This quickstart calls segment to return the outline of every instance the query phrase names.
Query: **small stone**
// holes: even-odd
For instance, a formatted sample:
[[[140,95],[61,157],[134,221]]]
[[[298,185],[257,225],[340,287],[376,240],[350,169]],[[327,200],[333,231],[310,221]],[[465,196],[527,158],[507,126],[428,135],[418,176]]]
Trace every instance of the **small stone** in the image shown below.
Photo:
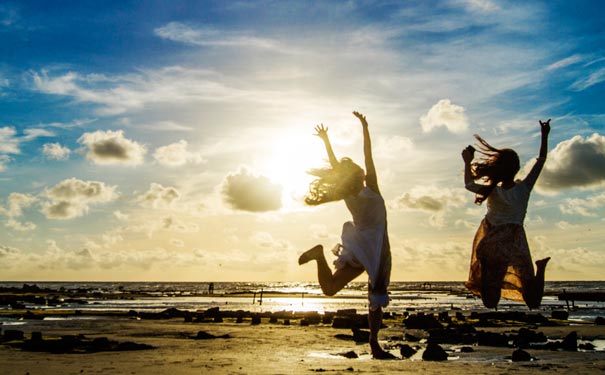
[[[527,361],[531,361],[531,355],[527,352],[521,349],[516,349],[512,354],[512,361],[515,362]]]

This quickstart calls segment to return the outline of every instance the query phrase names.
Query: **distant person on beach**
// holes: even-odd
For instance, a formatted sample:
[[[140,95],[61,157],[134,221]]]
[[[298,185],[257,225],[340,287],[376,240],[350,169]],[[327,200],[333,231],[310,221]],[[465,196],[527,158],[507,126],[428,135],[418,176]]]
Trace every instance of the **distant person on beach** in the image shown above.
[[[343,200],[352,215],[353,221],[344,222],[341,238],[342,242],[332,250],[337,257],[334,263],[336,271],[332,272],[325,258],[322,245],[317,245],[301,255],[298,261],[301,265],[313,260],[317,262],[318,279],[324,294],[332,296],[365,271],[369,277],[369,309],[370,345],[373,357],[379,359],[396,358],[381,348],[378,341],[378,332],[382,323],[382,308],[387,306],[389,302],[387,290],[390,281],[391,257],[389,241],[387,232],[386,207],[378,187],[377,177],[372,155],[370,136],[365,116],[357,112],[352,112],[360,121],[362,126],[364,142],[365,171],[349,158],[336,159],[328,137],[328,128],[321,125],[315,127],[316,135],[323,140],[327,151],[330,167],[312,170],[308,172],[318,178],[311,183],[305,202],[309,205],[318,205],[329,202]]]
[[[538,159],[525,179],[515,181],[514,178],[520,168],[519,156],[511,149],[496,149],[479,136],[475,135],[480,144],[479,149],[468,146],[462,152],[465,168],[464,179],[466,189],[476,194],[475,203],[479,205],[487,200],[487,212],[478,229],[474,239],[469,278],[465,285],[473,294],[481,296],[484,305],[489,308],[496,308],[501,297],[507,299],[524,302],[530,308],[539,308],[543,296],[545,269],[550,257],[536,261],[536,270],[535,274],[523,224],[531,191],[544,165],[547,154],[547,144],[550,127],[550,119],[545,122],[539,121],[541,129],[541,144]],[[479,161],[473,162],[475,150],[484,155]],[[486,184],[477,184],[476,180],[482,180]]]

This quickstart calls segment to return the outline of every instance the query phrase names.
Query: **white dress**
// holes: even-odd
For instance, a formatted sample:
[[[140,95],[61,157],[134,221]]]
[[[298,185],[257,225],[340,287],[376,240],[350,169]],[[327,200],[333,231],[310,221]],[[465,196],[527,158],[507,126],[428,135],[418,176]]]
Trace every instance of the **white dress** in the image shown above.
[[[344,222],[341,236],[342,246],[334,263],[337,270],[347,265],[365,269],[368,274],[371,286],[379,286],[375,294],[370,287],[370,302],[377,298],[376,304],[383,306],[388,305],[388,296],[386,292],[390,276],[390,249],[385,249],[389,254],[383,254],[384,243],[386,236],[386,209],[383,197],[368,187],[364,187],[357,196],[350,196],[344,199],[347,206],[352,215],[353,221]]]

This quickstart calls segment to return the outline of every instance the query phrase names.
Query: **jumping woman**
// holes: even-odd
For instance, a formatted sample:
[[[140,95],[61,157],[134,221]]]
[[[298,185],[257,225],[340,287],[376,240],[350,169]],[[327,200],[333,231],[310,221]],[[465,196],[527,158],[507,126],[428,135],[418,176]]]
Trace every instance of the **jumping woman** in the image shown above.
[[[324,294],[332,296],[365,271],[369,277],[368,293],[369,307],[370,346],[373,357],[377,359],[390,359],[395,357],[381,348],[378,341],[378,333],[382,323],[382,308],[387,306],[389,302],[387,290],[390,281],[391,257],[389,241],[387,232],[386,207],[378,187],[377,177],[372,155],[370,136],[365,116],[357,112],[352,113],[361,121],[364,141],[365,173],[361,167],[348,158],[336,159],[327,134],[328,129],[322,125],[315,126],[316,135],[323,140],[327,151],[330,167],[309,171],[318,178],[311,183],[308,195],[305,200],[308,205],[317,205],[343,199],[354,220],[344,223],[341,238],[342,244],[337,245],[333,251],[337,257],[334,263],[336,269],[333,274],[325,258],[322,245],[317,245],[301,255],[298,261],[300,265],[315,260],[317,265],[318,279]]]
[[[481,296],[484,305],[488,308],[496,308],[501,297],[507,299],[524,302],[530,308],[539,308],[543,296],[545,269],[550,257],[536,261],[536,270],[535,274],[523,224],[531,191],[544,165],[547,154],[548,135],[550,131],[550,119],[545,122],[539,121],[541,129],[541,144],[538,158],[526,178],[522,180],[513,180],[520,168],[519,156],[511,149],[496,149],[479,136],[475,135],[480,144],[478,151],[485,156],[478,161],[473,162],[475,149],[470,145],[461,152],[465,167],[464,179],[466,189],[476,194],[475,203],[479,205],[487,200],[487,212],[478,229],[474,239],[469,278],[465,285],[473,294]],[[482,179],[482,184],[475,183]]]

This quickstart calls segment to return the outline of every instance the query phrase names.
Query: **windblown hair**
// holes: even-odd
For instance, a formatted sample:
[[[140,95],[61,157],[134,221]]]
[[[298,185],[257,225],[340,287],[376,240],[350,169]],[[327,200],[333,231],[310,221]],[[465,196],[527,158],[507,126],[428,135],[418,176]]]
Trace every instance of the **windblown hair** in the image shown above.
[[[363,169],[349,158],[344,157],[340,160],[337,167],[329,167],[313,169],[306,172],[318,178],[309,185],[309,191],[305,198],[305,203],[309,205],[318,205],[329,202],[340,200],[357,191],[362,187],[365,174]]]
[[[488,188],[486,192],[482,194],[476,194],[475,203],[479,205],[490,195],[493,190],[500,182],[514,179],[520,168],[520,162],[517,153],[511,149],[498,149],[492,146],[479,136],[473,135],[480,143],[479,148],[475,150],[486,156],[478,162],[473,163],[472,168],[473,179],[477,180],[481,179],[486,182]]]

